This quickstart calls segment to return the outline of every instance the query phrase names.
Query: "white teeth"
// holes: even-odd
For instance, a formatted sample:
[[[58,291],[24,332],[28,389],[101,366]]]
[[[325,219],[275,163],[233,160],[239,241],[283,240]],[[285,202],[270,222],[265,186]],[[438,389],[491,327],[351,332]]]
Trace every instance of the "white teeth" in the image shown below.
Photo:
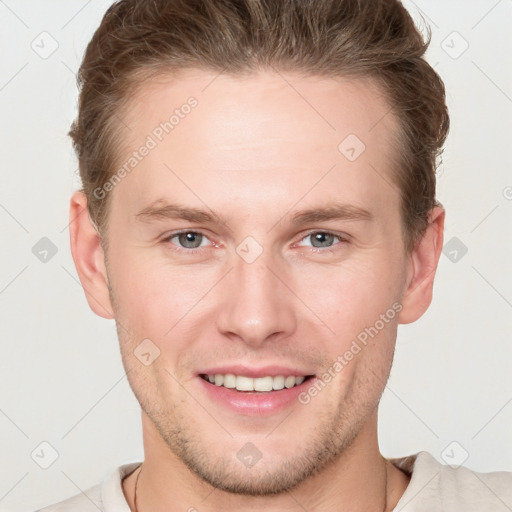
[[[253,388],[253,383],[254,379],[248,377],[242,376],[237,376],[236,379],[236,389],[242,391],[253,391],[254,387]]]
[[[290,388],[294,386],[295,382],[295,378],[293,376],[289,376],[287,377],[286,378],[284,384],[286,388]]]
[[[285,388],[291,388],[304,382],[306,376],[269,376],[257,378],[253,378],[241,375],[227,374],[210,374],[205,376],[205,380],[217,386],[222,386],[240,391],[246,391],[269,392],[273,390],[281,390]]]
[[[269,376],[268,377],[258,378],[253,379],[254,383],[254,390],[256,391],[265,392],[272,391],[273,385],[273,378]]]
[[[224,387],[231,388],[235,388],[236,386],[236,376],[232,374],[228,374],[224,375]]]
[[[273,389],[276,390],[280,390],[284,388],[285,377],[283,376],[277,376],[273,378]]]

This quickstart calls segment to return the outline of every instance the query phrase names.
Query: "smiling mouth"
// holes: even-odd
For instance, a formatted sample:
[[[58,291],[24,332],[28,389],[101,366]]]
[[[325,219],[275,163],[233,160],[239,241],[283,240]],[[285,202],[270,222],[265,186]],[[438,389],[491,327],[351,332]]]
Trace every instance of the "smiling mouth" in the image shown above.
[[[241,375],[227,374],[200,374],[201,378],[211,384],[219,387],[223,387],[241,392],[269,392],[292,388],[300,385],[304,382],[313,377],[313,375],[293,376],[287,376],[281,375],[273,376],[269,376],[254,378]]]

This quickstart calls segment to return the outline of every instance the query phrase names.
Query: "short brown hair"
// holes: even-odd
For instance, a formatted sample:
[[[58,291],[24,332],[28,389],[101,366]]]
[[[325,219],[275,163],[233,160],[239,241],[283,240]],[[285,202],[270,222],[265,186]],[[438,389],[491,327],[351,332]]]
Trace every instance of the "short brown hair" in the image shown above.
[[[425,41],[407,11],[398,0],[120,0],[109,8],[88,46],[78,74],[80,92],[78,116],[70,131],[79,162],[80,174],[91,217],[101,232],[106,231],[108,197],[99,200],[93,192],[104,185],[115,172],[117,143],[115,135],[120,107],[148,77],[160,72],[170,72],[188,68],[200,68],[234,75],[272,68],[328,77],[357,77],[373,79],[381,86],[399,123],[399,165],[392,177],[400,191],[405,244],[409,251],[423,233],[428,223],[428,213],[435,205],[436,169],[449,126],[444,83],[423,57],[430,42],[430,31]]]

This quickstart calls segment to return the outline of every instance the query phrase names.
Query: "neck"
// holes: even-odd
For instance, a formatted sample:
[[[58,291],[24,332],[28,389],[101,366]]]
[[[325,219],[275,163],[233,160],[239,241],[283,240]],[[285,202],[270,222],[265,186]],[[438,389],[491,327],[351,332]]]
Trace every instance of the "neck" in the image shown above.
[[[123,490],[132,512],[157,512],[198,509],[202,512],[250,510],[254,512],[294,511],[325,512],[344,510],[381,512],[393,510],[409,483],[409,478],[380,455],[377,440],[377,417],[375,411],[354,440],[341,456],[321,471],[290,491],[281,495],[265,496],[249,496],[235,495],[213,488],[190,471],[168,448],[147,416],[143,412],[143,424],[145,459],[142,467],[123,481]],[[135,508],[135,491],[137,481],[137,508]]]

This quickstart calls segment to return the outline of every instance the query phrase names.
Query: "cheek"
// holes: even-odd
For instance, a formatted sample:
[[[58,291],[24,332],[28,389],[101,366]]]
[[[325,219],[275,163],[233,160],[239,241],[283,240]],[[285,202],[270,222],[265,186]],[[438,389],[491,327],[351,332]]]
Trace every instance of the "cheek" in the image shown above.
[[[129,248],[116,258],[112,258],[112,285],[116,300],[118,320],[128,322],[134,332],[165,341],[171,338],[174,330],[179,330],[183,321],[186,325],[189,315],[193,316],[203,296],[215,282],[214,271],[201,271],[174,265],[136,254],[129,256]],[[154,250],[149,248],[148,254]]]
[[[400,299],[401,280],[398,263],[375,253],[371,258],[348,261],[329,268],[321,265],[312,265],[302,271],[297,279],[298,296],[334,331],[336,339],[342,342],[352,339],[365,328],[375,324],[383,314],[389,319],[394,320],[397,306],[393,307]]]

